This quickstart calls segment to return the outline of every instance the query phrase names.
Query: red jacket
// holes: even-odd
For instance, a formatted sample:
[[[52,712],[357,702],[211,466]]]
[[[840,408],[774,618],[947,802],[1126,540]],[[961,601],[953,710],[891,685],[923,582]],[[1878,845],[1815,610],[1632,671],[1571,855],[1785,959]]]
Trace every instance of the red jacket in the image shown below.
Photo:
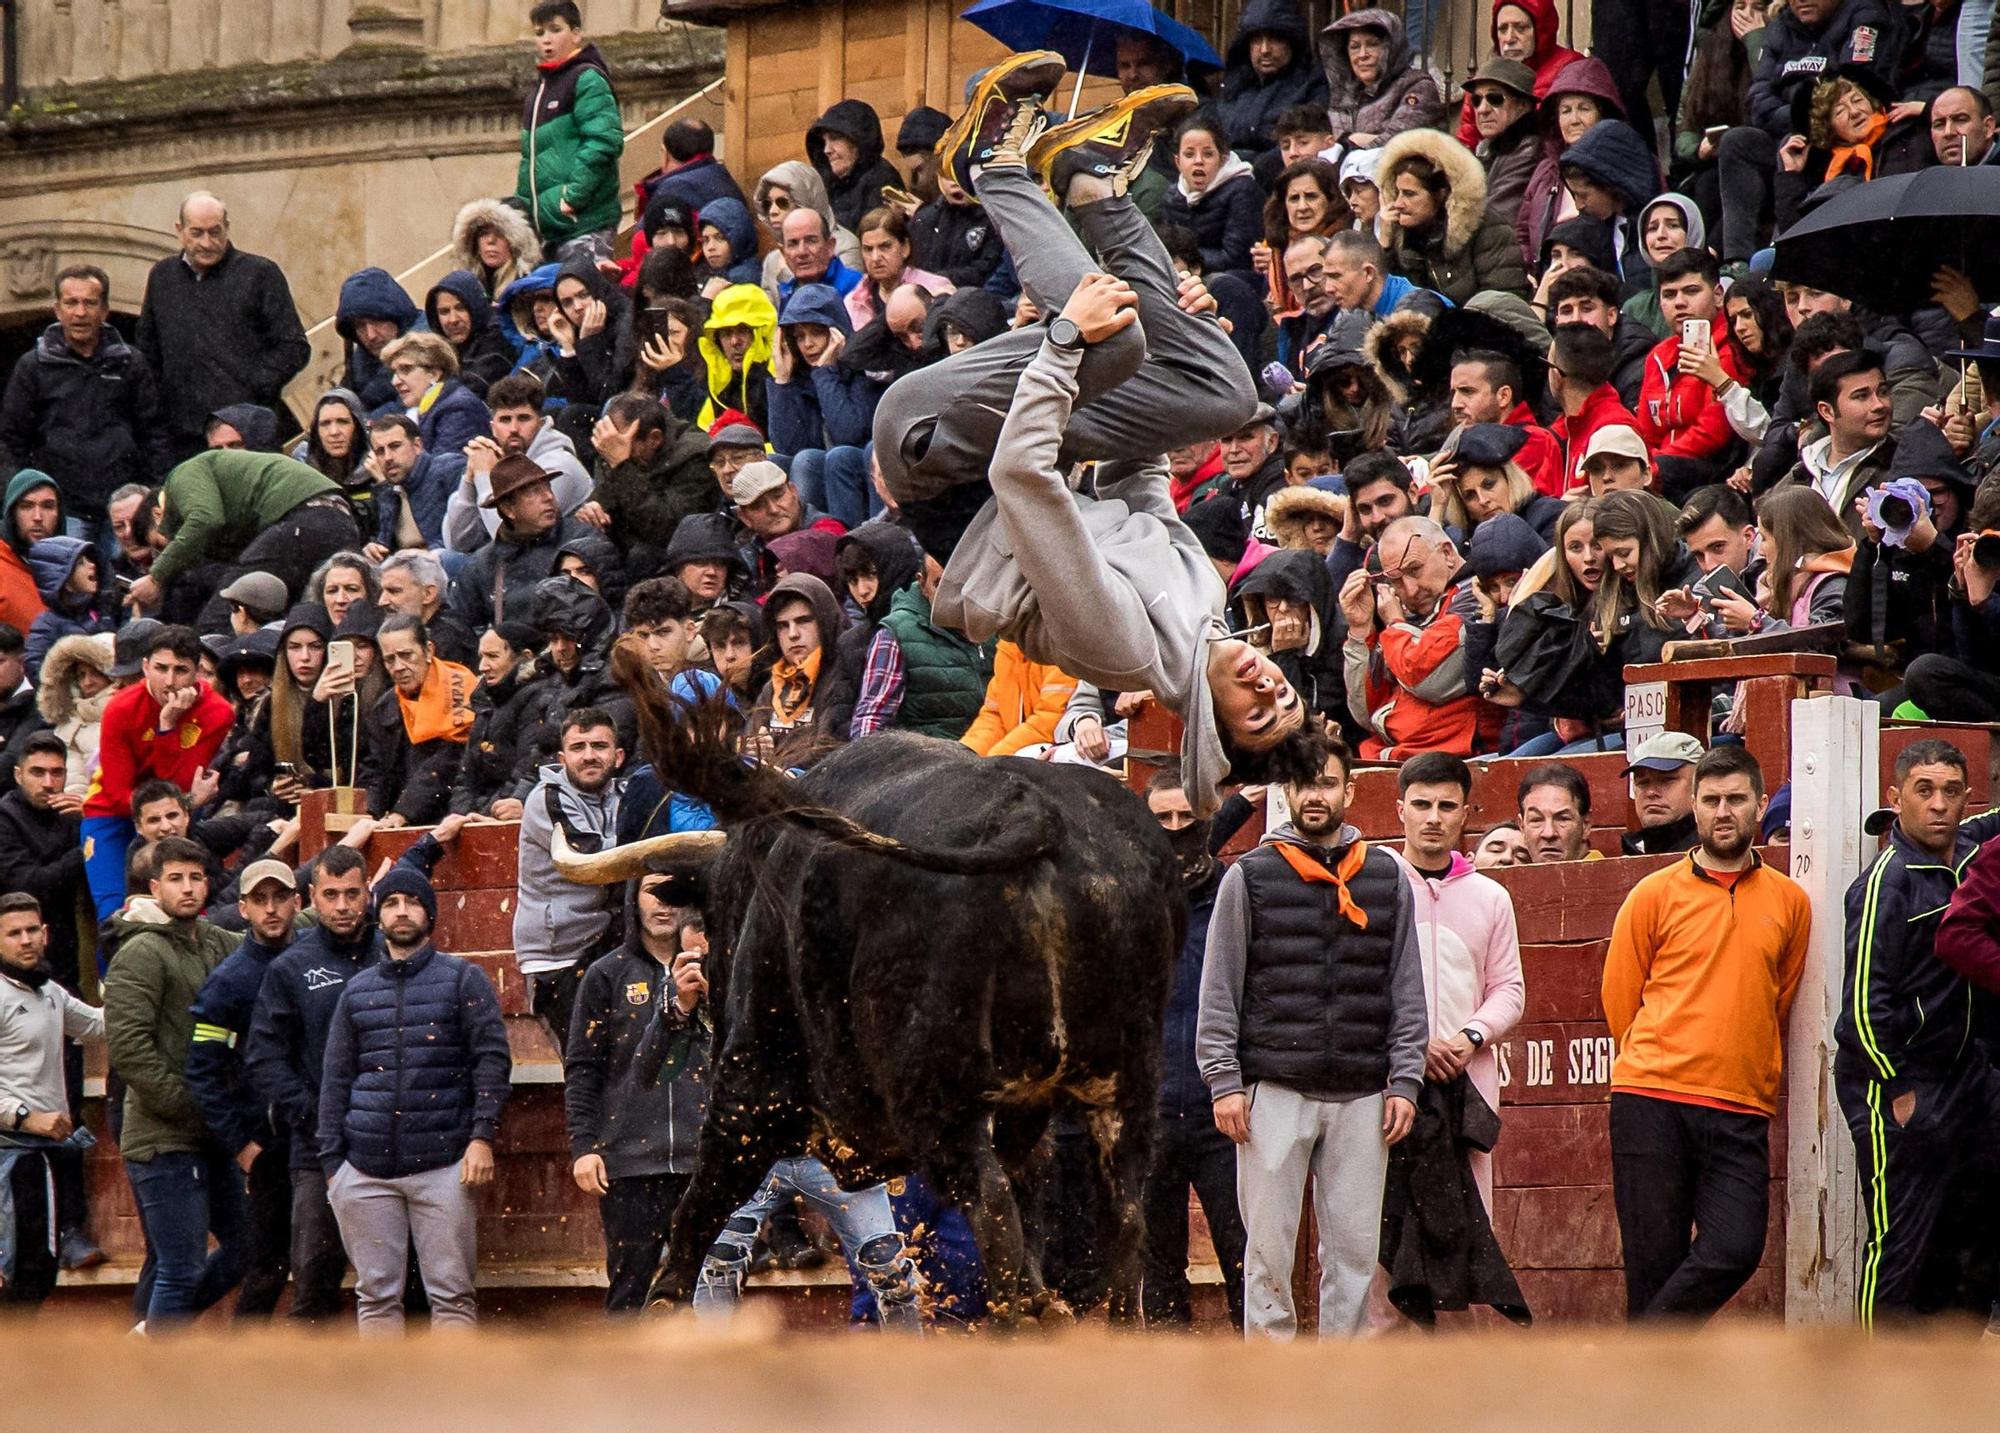
[[[1462,571],[1428,620],[1412,616],[1369,635],[1365,663],[1349,658],[1347,672],[1350,692],[1365,689],[1366,711],[1353,713],[1372,730],[1360,747],[1367,760],[1398,759],[1436,749],[1464,756],[1475,752],[1485,701],[1477,695],[1478,674],[1468,653],[1472,626],[1480,620],[1477,595],[1470,575]]]
[[[1703,459],[1717,457],[1729,447],[1735,436],[1713,388],[1698,376],[1676,372],[1682,346],[1677,334],[1664,339],[1652,349],[1645,362],[1638,414],[1638,430],[1655,456]],[[1733,342],[1723,342],[1717,353],[1723,370],[1738,383],[1744,382],[1749,374]]]
[[[1565,464],[1562,449],[1549,430],[1539,425],[1533,412],[1525,402],[1519,402],[1504,420],[1505,424],[1521,429],[1527,434],[1527,441],[1514,460],[1531,477],[1538,492],[1560,499],[1566,490]]]
[[[142,680],[114,696],[105,707],[100,734],[99,767],[85,796],[84,816],[130,816],[132,791],[149,780],[160,778],[174,781],[183,791],[191,790],[196,772],[213,758],[231,729],[235,711],[205,682],[198,682],[198,699],[173,730],[163,734],[157,730],[161,709]]]
[[[1579,413],[1574,418],[1559,416],[1549,430],[1564,450],[1565,492],[1587,485],[1587,479],[1580,473],[1580,465],[1591,436],[1600,428],[1621,425],[1639,428],[1637,418],[1623,406],[1615,389],[1607,382],[1589,395]]]
[[[1585,57],[1559,43],[1560,21],[1555,0],[1495,0],[1489,13],[1489,37],[1497,54],[1497,38],[1492,37],[1492,25],[1502,4],[1511,4],[1526,11],[1535,28],[1536,46],[1527,63],[1535,75],[1534,94],[1537,101],[1545,99],[1556,76],[1565,65]],[[1468,148],[1475,148],[1480,139],[1474,122],[1472,105],[1468,95],[1462,106],[1458,137]]]
[[[1933,951],[1938,959],[1983,991],[2000,992],[2000,836],[1984,842],[1967,866],[1951,896],[1934,938]]]

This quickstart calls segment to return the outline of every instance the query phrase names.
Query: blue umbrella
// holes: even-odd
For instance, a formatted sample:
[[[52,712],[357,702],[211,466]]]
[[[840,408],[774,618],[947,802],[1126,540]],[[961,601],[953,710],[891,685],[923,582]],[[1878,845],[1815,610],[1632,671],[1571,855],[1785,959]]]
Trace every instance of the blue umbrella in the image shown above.
[[[1159,11],[1145,0],[980,0],[963,12],[963,17],[1014,51],[1046,49],[1060,53],[1077,76],[1077,89],[1072,96],[1071,111],[1094,54],[1102,57],[1113,53],[1120,29],[1154,36],[1190,63],[1222,68],[1222,60],[1199,33]]]

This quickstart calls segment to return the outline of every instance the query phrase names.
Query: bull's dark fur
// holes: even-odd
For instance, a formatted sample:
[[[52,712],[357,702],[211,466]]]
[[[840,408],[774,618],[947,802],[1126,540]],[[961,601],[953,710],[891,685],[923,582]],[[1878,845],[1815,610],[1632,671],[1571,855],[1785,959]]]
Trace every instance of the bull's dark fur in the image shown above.
[[[920,1170],[971,1219],[1000,1319],[1041,1311],[1048,1301],[1016,1198],[1053,1111],[1080,1107],[1100,1153],[1115,1232],[1105,1253],[1113,1317],[1134,1318],[1141,1252],[1140,1189],[1152,1146],[1164,1005],[1185,918],[1176,864],[1164,838],[1134,795],[1092,770],[1014,759],[982,760],[955,744],[907,734],[880,735],[834,752],[801,779],[771,788],[716,748],[716,727],[697,719],[649,748],[667,784],[713,802],[731,837],[710,878],[711,992],[715,1037],[709,1104],[692,1183],[676,1214],[654,1297],[686,1299],[710,1241],[774,1160],[811,1148],[849,1188]],[[638,679],[648,730],[671,723],[659,689]],[[856,831],[893,838],[901,850],[856,849]]]

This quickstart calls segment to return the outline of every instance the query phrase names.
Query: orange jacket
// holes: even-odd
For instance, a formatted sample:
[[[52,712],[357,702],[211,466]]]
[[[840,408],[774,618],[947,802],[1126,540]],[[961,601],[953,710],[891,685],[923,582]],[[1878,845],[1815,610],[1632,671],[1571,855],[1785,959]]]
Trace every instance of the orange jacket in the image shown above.
[[[0,620],[14,626],[24,635],[45,609],[35,580],[22,557],[7,543],[0,541]]]
[[[1009,756],[1028,746],[1051,741],[1057,723],[1078,681],[1053,666],[1031,662],[1017,645],[1005,640],[998,642],[993,663],[993,671],[980,712],[960,742],[981,756]]]
[[[1693,854],[1644,878],[1631,890],[1616,919],[1603,971],[1601,996],[1611,1033],[1618,1043],[1611,1089],[1683,1097],[1698,1103],[1718,1101],[1775,1114],[1782,1078],[1784,1025],[1803,973],[1812,914],[1803,888],[1760,860],[1729,889],[1702,871]]]

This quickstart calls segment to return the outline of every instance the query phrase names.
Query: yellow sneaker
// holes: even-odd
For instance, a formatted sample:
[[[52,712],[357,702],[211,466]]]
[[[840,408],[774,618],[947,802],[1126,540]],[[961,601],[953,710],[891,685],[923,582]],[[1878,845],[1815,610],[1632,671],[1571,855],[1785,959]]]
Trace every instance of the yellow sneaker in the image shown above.
[[[940,171],[971,193],[978,171],[1014,126],[1019,106],[1031,101],[1039,111],[1040,102],[1052,93],[1066,72],[1066,61],[1052,50],[1018,53],[983,72],[966,107],[939,140],[936,148]]]
[[[1111,184],[1121,195],[1146,164],[1158,134],[1171,129],[1198,108],[1199,100],[1192,88],[1175,84],[1146,87],[1089,114],[1045,130],[1034,143],[1027,156],[1029,166],[1058,199],[1065,193],[1070,178],[1088,173]]]

